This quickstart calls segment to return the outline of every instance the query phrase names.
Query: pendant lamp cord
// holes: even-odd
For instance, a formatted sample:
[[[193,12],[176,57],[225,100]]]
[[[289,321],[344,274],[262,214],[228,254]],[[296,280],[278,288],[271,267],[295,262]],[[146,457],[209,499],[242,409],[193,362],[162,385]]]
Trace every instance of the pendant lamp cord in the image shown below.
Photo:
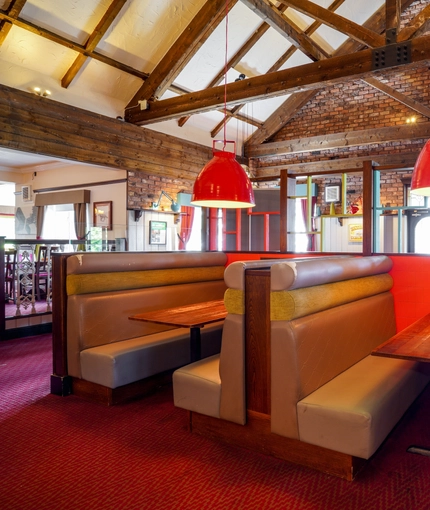
[[[224,77],[224,121],[223,126],[224,144],[223,151],[226,147],[226,127],[227,121],[226,123],[227,117],[227,76],[228,60],[227,62],[228,56],[228,0],[226,0],[225,5],[225,53],[224,72],[225,70]]]

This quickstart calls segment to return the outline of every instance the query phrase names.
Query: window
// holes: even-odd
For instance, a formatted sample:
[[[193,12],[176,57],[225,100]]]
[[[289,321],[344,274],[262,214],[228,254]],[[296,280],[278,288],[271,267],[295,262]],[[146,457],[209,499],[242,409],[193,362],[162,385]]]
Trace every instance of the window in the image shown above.
[[[46,239],[77,240],[75,231],[74,220],[74,210],[72,204],[62,204],[60,205],[51,205],[45,206],[45,214],[43,228],[42,237]]]

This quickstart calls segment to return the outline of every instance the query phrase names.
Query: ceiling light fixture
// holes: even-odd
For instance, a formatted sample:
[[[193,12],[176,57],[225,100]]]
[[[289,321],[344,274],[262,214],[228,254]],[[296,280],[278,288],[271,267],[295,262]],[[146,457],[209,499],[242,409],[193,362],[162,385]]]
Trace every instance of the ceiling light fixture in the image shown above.
[[[34,87],[33,90],[36,95],[43,97],[47,97],[51,95],[51,92],[48,90],[43,90],[39,87]]]
[[[413,172],[411,182],[411,190],[414,194],[426,196],[430,196],[430,140],[426,142],[416,161]]]
[[[246,173],[240,164],[236,161],[236,142],[226,140],[227,94],[227,69],[228,47],[228,0],[226,0],[226,6],[225,27],[226,35],[224,85],[224,140],[214,140],[212,149],[213,157],[204,167],[200,172],[194,184],[191,204],[196,206],[216,208],[249,208],[255,206],[255,200],[252,185]],[[227,144],[234,144],[234,152],[225,151]],[[222,142],[223,144],[222,150],[216,150],[216,144]]]

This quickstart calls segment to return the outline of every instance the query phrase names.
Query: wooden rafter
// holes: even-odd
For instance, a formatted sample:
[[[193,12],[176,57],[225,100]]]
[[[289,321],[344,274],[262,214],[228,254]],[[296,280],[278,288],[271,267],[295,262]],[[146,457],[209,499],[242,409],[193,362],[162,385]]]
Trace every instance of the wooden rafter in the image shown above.
[[[305,33],[279,12],[277,8],[264,0],[241,0],[245,5],[253,11],[284,37],[293,45],[299,49],[313,61],[319,60],[327,55],[322,48]]]
[[[430,5],[428,5],[415,16],[407,26],[402,29],[398,35],[397,42],[402,42],[410,39],[423,27],[429,22],[430,18]]]
[[[345,132],[318,136],[267,143],[256,146],[250,147],[248,151],[248,157],[254,157],[262,158],[283,155],[289,155],[304,152],[311,152],[336,149],[380,143],[392,142],[407,139],[412,140],[416,139],[429,138],[430,134],[430,122],[406,125]]]
[[[379,47],[384,44],[385,39],[378,34],[341,16],[307,0],[285,0],[284,3],[298,11],[321,22],[363,44],[372,48]],[[269,0],[261,0],[266,3]]]
[[[112,0],[111,4],[91,35],[89,37],[84,46],[86,50],[90,52],[94,50],[100,41],[101,39],[117,16],[127,0]],[[63,77],[61,83],[64,88],[67,88],[75,77],[87,59],[87,55],[80,53]]]
[[[268,73],[278,71],[285,62],[297,51],[297,47],[291,46],[275,63],[267,72]],[[278,117],[283,119],[284,123],[288,122],[289,118],[296,113],[297,110],[293,107],[290,112],[290,116],[288,119],[287,110],[288,106],[284,107],[285,103],[279,108],[283,108]],[[211,137],[214,138],[217,134],[229,120],[231,117],[224,119],[214,127],[211,133]],[[306,29],[305,33],[309,36],[313,34],[321,25],[317,20]],[[330,10],[335,10],[346,0],[336,0],[327,8]],[[237,112],[244,107],[244,103],[240,105],[236,105],[233,109]],[[271,135],[268,134],[269,130],[266,125],[264,139]],[[256,139],[261,135],[257,132],[250,136],[254,141],[254,134]],[[254,142],[258,144],[262,142]],[[289,101],[290,97],[286,100]]]
[[[386,0],[386,30],[394,29],[398,31],[400,25],[401,13],[401,0]]]
[[[285,125],[296,112],[294,98],[293,93],[280,108],[280,116],[277,109],[266,121],[261,129],[254,132],[252,136],[247,141],[245,145],[245,154],[248,154],[248,147],[257,144],[262,143],[271,137]],[[375,32],[382,32],[385,27],[385,9],[383,5],[363,26],[366,28]],[[334,56],[349,54],[359,50],[363,47],[360,43],[353,39],[349,39],[335,52]],[[405,9],[411,4],[413,0],[403,0],[401,8]],[[308,92],[308,100],[311,100],[318,91]],[[290,118],[286,117],[290,101],[292,105]],[[329,8],[329,10],[335,10],[338,6],[335,1]],[[314,22],[309,28],[313,27],[317,23],[319,27],[321,22]],[[282,119],[284,119],[284,123],[282,125]]]
[[[371,75],[374,71],[372,65],[372,50],[367,49],[352,54],[333,57],[318,62],[306,64],[296,68],[294,74],[289,69],[228,84],[227,89],[227,104],[236,104],[244,100],[248,102],[253,100],[264,99],[298,91],[310,90],[340,82],[346,79],[364,78]],[[224,103],[224,87],[218,87],[152,103],[150,110],[130,113],[127,117],[128,121],[136,124],[143,125],[179,117],[186,113],[193,113],[209,111],[219,107]],[[405,64],[406,68],[430,59],[430,36],[422,36],[411,41],[411,64]]]
[[[10,23],[62,46],[68,48],[111,66],[131,75],[136,76],[142,79],[146,79],[148,74],[133,68],[132,67],[117,61],[95,51],[89,51],[82,45],[76,43],[62,36],[20,18],[15,18],[5,13],[0,11],[0,20],[4,20]]]
[[[243,57],[256,43],[267,31],[271,27],[267,24],[263,22],[254,33],[239,50],[229,61],[227,64],[227,69],[230,69],[237,65]],[[219,84],[223,78],[225,73],[225,69],[222,69],[217,75],[209,84],[207,88],[215,86]],[[179,119],[178,124],[181,128],[191,116],[186,116]],[[234,115],[234,112],[231,113]]]
[[[6,9],[6,14],[13,18],[17,18],[18,17],[26,2],[26,0],[12,0],[7,10]],[[0,23],[0,44],[1,46],[12,27],[12,22],[3,19]]]
[[[226,0],[211,0],[210,2],[206,2],[196,16],[195,16],[170,49],[158,64],[148,78],[134,95],[126,108],[131,109],[135,108],[139,109],[138,102],[141,100],[150,100],[162,95],[183,69],[195,53],[207,39],[224,18],[226,10]],[[238,0],[228,0],[227,9],[229,10],[236,4]]]
[[[424,105],[410,98],[404,94],[395,90],[374,77],[369,77],[363,80],[363,81],[369,85],[377,89],[390,97],[395,100],[405,105],[424,116],[430,118],[430,109]]]

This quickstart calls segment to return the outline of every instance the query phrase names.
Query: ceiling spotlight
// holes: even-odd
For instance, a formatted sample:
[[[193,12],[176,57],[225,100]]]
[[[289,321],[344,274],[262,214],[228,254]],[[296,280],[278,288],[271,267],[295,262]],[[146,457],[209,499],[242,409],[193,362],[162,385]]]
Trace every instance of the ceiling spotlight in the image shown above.
[[[51,91],[47,90],[43,90],[39,87],[35,87],[34,86],[33,91],[36,95],[43,97],[46,97],[51,95]]]
[[[406,121],[408,124],[413,123],[417,122],[416,121],[416,117],[414,116],[407,118]]]

